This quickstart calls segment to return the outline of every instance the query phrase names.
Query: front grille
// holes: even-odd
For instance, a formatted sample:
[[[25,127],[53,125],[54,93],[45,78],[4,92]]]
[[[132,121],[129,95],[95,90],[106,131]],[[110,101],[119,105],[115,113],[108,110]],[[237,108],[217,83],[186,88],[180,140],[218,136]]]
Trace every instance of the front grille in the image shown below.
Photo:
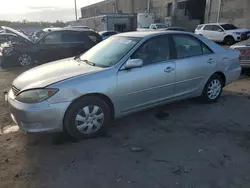
[[[18,92],[19,94],[20,89],[19,89],[14,86],[12,86],[12,90],[15,96],[17,96]]]

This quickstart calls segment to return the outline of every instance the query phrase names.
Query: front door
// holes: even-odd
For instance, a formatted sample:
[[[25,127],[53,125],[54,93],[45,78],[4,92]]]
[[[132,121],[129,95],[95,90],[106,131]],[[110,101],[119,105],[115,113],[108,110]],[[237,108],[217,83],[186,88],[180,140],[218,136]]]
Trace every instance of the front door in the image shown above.
[[[155,104],[165,101],[169,100],[174,97],[175,66],[175,63],[171,59],[169,44],[169,40],[167,36],[161,36],[150,39],[142,44],[138,49],[131,57],[131,59],[143,59],[143,66],[139,68],[136,68],[128,70],[124,69],[119,71],[117,77],[117,89],[119,101],[119,109],[124,113],[139,109],[142,109]]]
[[[176,80],[175,87],[176,97],[183,97],[191,95],[199,91],[208,77],[211,75],[216,65],[216,60],[213,53],[211,49],[210,49],[198,39],[189,35],[181,34],[172,35],[176,51]]]
[[[62,32],[60,31],[54,31],[43,37],[37,44],[38,47],[37,58],[38,63],[41,63],[48,62],[64,58],[66,53],[68,53],[65,44],[62,40]]]

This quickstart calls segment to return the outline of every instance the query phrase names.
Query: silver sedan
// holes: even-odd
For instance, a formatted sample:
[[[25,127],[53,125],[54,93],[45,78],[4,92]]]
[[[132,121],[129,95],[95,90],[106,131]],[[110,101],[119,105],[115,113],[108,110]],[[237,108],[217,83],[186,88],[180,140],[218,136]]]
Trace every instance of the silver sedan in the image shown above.
[[[243,68],[250,68],[250,39],[243,41],[235,44],[231,46],[231,49],[235,49],[240,51],[241,55],[240,56],[240,64],[242,67]]]
[[[134,112],[175,101],[195,97],[200,97],[206,102],[214,102],[220,97],[223,87],[239,78],[241,71],[239,63],[239,52],[231,49],[224,49],[213,42],[201,36],[184,32],[167,31],[165,32],[134,32],[119,34],[108,39],[98,44],[81,56],[57,61],[37,67],[25,72],[14,80],[12,89],[8,92],[8,99],[13,120],[19,125],[21,129],[27,132],[66,131],[75,138],[80,139],[86,137],[96,136],[107,128],[111,120]]]

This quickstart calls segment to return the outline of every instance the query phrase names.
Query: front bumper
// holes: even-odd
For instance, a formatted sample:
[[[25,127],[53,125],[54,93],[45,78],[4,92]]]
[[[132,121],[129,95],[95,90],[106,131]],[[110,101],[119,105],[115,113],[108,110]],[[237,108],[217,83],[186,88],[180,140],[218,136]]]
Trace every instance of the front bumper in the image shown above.
[[[42,103],[32,104],[27,104],[20,102],[16,100],[12,91],[11,89],[8,94],[8,102],[10,109],[11,116],[14,122],[17,123],[21,130],[25,131],[26,132],[59,132],[63,131],[63,120],[66,110],[70,104],[70,102],[52,104],[46,101],[40,102]]]

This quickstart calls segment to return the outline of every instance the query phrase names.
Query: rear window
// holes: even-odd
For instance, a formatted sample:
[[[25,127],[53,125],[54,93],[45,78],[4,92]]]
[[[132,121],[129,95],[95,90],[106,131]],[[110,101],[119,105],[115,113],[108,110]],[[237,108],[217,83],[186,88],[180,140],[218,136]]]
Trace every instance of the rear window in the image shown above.
[[[200,30],[203,26],[204,25],[199,25],[196,29],[196,30]]]

